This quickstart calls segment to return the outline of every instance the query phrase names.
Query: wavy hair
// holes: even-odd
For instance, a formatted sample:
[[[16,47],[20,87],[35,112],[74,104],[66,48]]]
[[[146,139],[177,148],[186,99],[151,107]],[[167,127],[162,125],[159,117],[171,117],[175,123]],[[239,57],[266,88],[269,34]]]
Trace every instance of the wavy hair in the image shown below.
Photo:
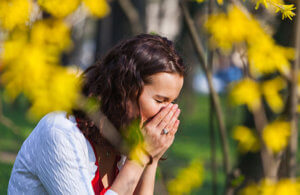
[[[83,74],[84,81],[82,91],[85,96],[98,98],[101,103],[101,110],[118,130],[124,128],[140,115],[137,113],[130,112],[130,105],[134,103],[139,106],[138,101],[143,89],[143,85],[151,83],[149,76],[162,72],[172,73],[176,73],[182,76],[186,75],[186,69],[181,58],[175,50],[173,43],[166,38],[158,35],[142,34],[121,42],[114,47],[106,54],[102,60],[98,60],[95,64],[89,67]],[[79,110],[73,110],[79,128],[86,137],[95,144],[100,143],[103,139],[100,132],[105,130],[99,130],[92,121],[88,119],[84,112]]]

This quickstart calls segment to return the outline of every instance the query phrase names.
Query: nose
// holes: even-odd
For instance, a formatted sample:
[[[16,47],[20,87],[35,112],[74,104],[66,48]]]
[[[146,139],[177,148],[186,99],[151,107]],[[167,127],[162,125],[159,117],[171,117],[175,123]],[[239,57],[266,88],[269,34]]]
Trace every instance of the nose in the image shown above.
[[[159,110],[160,111],[166,107],[170,104],[174,105],[171,103],[167,103],[169,102],[162,104]]]

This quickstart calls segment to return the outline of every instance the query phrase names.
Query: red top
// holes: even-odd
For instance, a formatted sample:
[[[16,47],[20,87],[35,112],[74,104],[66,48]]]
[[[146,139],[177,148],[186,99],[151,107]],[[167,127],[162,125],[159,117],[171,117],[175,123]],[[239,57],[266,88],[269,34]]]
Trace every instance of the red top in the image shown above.
[[[95,156],[96,159],[95,164],[97,167],[97,169],[95,173],[95,177],[93,178],[92,183],[93,188],[96,195],[104,195],[106,191],[110,189],[111,186],[107,186],[109,187],[105,188],[101,180],[99,173],[99,165],[97,160],[98,158],[96,151],[94,147],[94,146],[90,140],[89,141],[93,149]],[[115,171],[114,178],[114,180],[119,172],[119,171],[117,167],[117,163],[120,159],[120,156],[118,156],[115,161],[114,164]]]
[[[99,170],[98,157],[94,146],[92,142],[88,138],[88,140],[92,147],[94,152],[95,156],[96,159],[95,164],[97,167],[97,169],[95,173],[95,177],[93,179],[91,183],[92,183],[93,188],[95,195],[104,195],[106,191],[110,189],[111,186],[108,186],[106,189],[104,186],[101,179],[99,174]],[[115,171],[114,178],[114,180],[119,172],[119,171],[117,167],[117,162],[122,158],[119,156],[118,155],[114,163],[114,167]],[[78,122],[78,120],[76,117],[76,121]]]

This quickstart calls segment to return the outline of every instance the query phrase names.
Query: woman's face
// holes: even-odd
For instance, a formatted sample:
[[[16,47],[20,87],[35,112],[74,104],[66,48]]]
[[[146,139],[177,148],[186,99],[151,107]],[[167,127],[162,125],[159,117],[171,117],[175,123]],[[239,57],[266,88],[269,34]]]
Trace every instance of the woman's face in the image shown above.
[[[148,78],[150,82],[149,84],[145,84],[142,92],[139,99],[140,112],[141,116],[141,121],[143,125],[145,121],[147,121],[151,119],[164,107],[175,100],[178,96],[180,92],[183,85],[183,77],[176,73],[168,73],[162,72],[164,73],[159,73],[149,76]]]

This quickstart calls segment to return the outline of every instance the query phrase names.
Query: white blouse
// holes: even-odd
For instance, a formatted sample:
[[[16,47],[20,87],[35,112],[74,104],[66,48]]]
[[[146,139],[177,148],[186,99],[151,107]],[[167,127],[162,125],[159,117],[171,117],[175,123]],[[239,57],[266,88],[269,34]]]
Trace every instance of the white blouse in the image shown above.
[[[8,189],[8,194],[75,194],[94,194],[93,188],[91,182],[94,178],[97,167],[95,164],[96,160],[93,149],[89,142],[78,128],[74,117],[70,116],[68,120],[65,112],[54,112],[44,116],[23,144],[19,152],[15,161],[9,182]],[[127,157],[123,156],[118,163],[118,168],[121,169]],[[109,189],[104,195],[115,195],[118,194]]]

